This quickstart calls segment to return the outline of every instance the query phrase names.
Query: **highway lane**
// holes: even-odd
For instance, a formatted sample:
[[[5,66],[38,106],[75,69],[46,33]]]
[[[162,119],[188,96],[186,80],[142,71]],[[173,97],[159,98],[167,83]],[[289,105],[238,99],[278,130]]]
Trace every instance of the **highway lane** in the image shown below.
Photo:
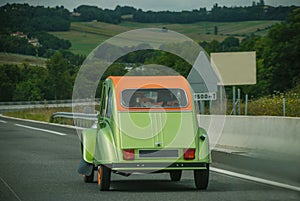
[[[19,200],[23,201],[30,200],[107,200],[200,200],[247,200],[251,201],[258,200],[299,200],[300,196],[299,192],[246,180],[218,173],[212,171],[210,177],[210,183],[207,191],[199,191],[195,190],[192,172],[184,172],[181,182],[170,182],[168,174],[135,175],[128,177],[124,177],[112,174],[112,190],[108,192],[98,192],[96,183],[88,184],[84,183],[81,176],[77,174],[76,170],[80,157],[79,140],[74,129],[52,126],[8,119],[0,117],[0,200]],[[53,131],[67,135],[60,135],[44,131],[41,129]],[[33,130],[28,127],[37,128],[41,130]],[[27,127],[18,126],[15,124],[27,126]]]

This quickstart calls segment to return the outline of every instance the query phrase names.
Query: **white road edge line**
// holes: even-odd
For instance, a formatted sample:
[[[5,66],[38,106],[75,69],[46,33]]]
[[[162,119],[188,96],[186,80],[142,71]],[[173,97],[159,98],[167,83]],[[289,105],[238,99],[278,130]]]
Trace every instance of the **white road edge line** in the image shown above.
[[[230,171],[217,168],[212,167],[209,169],[215,172],[240,178],[248,180],[257,182],[274,186],[284,188],[291,190],[298,191],[300,191],[300,187],[295,186],[278,182],[269,180],[256,177],[251,176]]]
[[[17,200],[22,201],[18,195],[17,196],[16,192],[4,181],[5,180],[0,177],[0,179],[4,184],[13,194],[17,199]]]
[[[0,117],[3,117],[7,119],[20,120],[18,121],[28,122],[37,123],[47,125],[61,127],[74,129],[81,130],[83,130],[87,128],[80,127],[69,125],[65,125],[56,123],[52,123],[40,121],[33,120],[27,119],[17,118],[13,117],[5,116],[2,114],[0,114]]]
[[[15,124],[16,126],[30,129],[35,130],[46,132],[62,136],[66,136],[67,134],[62,133],[54,131],[43,129],[33,127],[19,124]]]
[[[8,123],[6,121],[0,120],[1,123]]]

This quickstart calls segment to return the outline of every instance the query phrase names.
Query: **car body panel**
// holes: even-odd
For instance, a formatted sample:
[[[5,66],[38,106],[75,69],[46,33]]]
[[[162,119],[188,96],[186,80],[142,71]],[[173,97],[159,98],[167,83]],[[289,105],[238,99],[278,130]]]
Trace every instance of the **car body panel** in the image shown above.
[[[94,163],[97,164],[108,164],[118,162],[118,155],[117,148],[115,144],[114,137],[112,133],[112,131],[110,127],[107,123],[102,123],[101,126],[101,130],[100,128],[97,134],[96,143],[97,150],[96,148],[95,153],[95,158]]]
[[[121,141],[121,149],[140,148],[186,148],[188,147],[195,148],[195,138],[197,130],[193,121],[193,116],[192,112],[186,112],[182,113],[176,112],[151,112],[147,113],[143,112],[136,112],[126,113],[122,112],[118,114],[118,119],[120,131]]]
[[[91,128],[84,130],[82,133],[82,139],[83,151],[82,149],[83,154],[83,158],[86,162],[91,163],[95,162],[94,161],[95,145],[96,140],[97,130],[96,128]]]

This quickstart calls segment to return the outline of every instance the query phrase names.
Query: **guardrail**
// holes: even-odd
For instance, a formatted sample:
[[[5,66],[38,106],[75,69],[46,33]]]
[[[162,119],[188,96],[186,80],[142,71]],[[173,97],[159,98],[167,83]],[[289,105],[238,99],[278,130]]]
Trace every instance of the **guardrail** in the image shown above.
[[[40,101],[30,101],[10,102],[0,102],[0,113],[3,112],[7,112],[20,110],[38,108],[48,108],[67,107],[71,107],[75,104],[76,105],[97,105],[101,102],[100,101],[99,99],[79,99],[75,100],[60,100]]]
[[[59,100],[51,100],[33,101],[24,101],[6,102],[0,102],[0,106],[5,105],[31,105],[46,104],[44,105],[50,104],[54,104],[71,103],[77,103],[94,102],[99,103],[100,99],[98,98],[94,99],[77,99],[71,100],[73,99]]]
[[[97,120],[98,114],[94,114],[78,113],[61,112],[57,112],[50,116],[50,122],[52,123],[56,122],[66,124],[66,121],[62,120],[65,118],[66,119],[72,119],[74,124],[79,127],[86,128],[88,128],[94,125]]]

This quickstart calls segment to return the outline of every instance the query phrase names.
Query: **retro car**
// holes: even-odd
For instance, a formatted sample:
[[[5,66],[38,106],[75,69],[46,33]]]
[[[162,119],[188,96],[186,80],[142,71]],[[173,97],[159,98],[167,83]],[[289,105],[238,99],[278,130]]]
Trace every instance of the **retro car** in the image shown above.
[[[102,86],[100,109],[98,117],[98,122],[96,127],[83,130],[81,138],[82,150],[82,161],[79,167],[78,172],[82,174],[85,182],[93,182],[95,172],[97,172],[97,181],[99,190],[109,190],[110,186],[111,174],[114,173],[126,176],[137,173],[169,173],[171,181],[180,181],[183,170],[193,170],[196,189],[206,189],[209,181],[209,166],[211,162],[211,158],[209,146],[208,136],[205,130],[198,126],[195,107],[189,83],[183,76],[110,76],[104,82]]]

